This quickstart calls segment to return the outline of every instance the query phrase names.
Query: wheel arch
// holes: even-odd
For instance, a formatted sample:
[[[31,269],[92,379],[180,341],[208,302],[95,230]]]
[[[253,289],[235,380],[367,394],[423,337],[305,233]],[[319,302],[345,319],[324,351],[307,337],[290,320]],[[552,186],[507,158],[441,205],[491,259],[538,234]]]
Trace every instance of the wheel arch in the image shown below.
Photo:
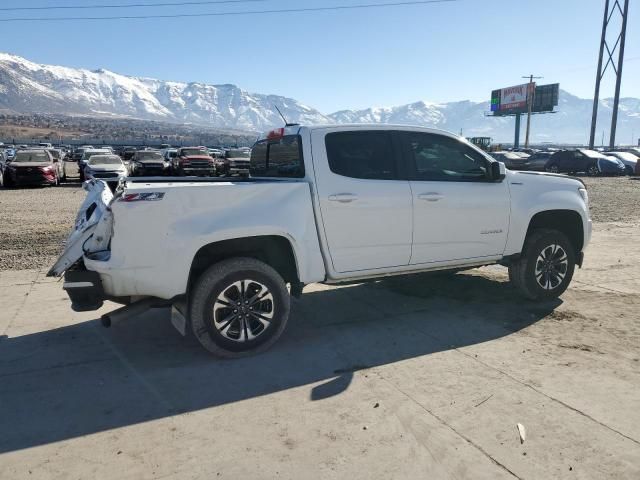
[[[280,274],[286,283],[296,285],[300,284],[298,263],[293,245],[289,239],[280,235],[264,235],[227,239],[203,245],[196,253],[192,261],[188,278],[187,293],[191,290],[193,284],[205,270],[215,263],[234,257],[245,257],[254,258],[268,264]]]
[[[580,214],[574,210],[547,210],[536,213],[531,219],[528,226],[525,241],[531,234],[535,230],[543,228],[551,229],[559,231],[566,235],[574,248],[576,254],[582,251],[585,241],[583,220]]]

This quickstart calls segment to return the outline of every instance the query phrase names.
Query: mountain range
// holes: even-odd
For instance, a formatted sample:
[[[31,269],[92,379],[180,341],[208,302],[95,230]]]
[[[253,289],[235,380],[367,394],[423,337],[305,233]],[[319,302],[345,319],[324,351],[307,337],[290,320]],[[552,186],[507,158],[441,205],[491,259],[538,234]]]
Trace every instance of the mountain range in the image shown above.
[[[511,142],[514,135],[514,118],[491,118],[486,116],[489,109],[488,102],[461,101],[444,103],[417,102],[400,106],[341,111],[330,114],[324,114],[291,98],[275,95],[250,93],[232,84],[210,85],[196,82],[185,83],[122,75],[105,69],[90,70],[38,64],[18,56],[0,53],[0,111],[15,113],[52,113],[83,116],[121,118],[131,118],[193,124],[219,128],[249,131],[262,131],[283,123],[274,106],[278,106],[288,121],[303,124],[352,123],[381,123],[412,124],[439,128],[470,136],[490,136],[500,142]],[[591,118],[592,100],[582,99],[562,90],[557,113],[532,117],[532,142],[546,142],[582,143],[587,142]],[[618,126],[618,141],[628,144],[634,134],[640,134],[640,98],[621,98]],[[604,130],[608,133],[612,112],[612,98],[600,101],[600,111],[598,137]]]

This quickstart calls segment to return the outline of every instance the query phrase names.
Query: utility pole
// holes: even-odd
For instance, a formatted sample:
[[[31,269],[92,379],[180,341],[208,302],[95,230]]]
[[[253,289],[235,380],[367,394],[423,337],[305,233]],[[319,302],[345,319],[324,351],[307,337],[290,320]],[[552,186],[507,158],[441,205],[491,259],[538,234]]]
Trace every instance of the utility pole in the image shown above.
[[[525,148],[529,148],[530,134],[531,122],[531,118],[534,100],[535,94],[535,85],[533,81],[535,79],[541,79],[545,77],[534,77],[534,75],[530,75],[528,76],[524,76],[521,78],[529,78],[529,83],[527,95],[528,111],[527,118],[527,122],[525,144]]]
[[[623,0],[605,0],[605,6],[601,38],[594,96],[591,130],[589,148],[594,147],[597,124],[597,118],[599,103],[601,81],[610,64],[616,76],[616,83],[610,140],[610,148],[615,148],[615,141],[619,106],[620,92],[624,59],[629,0],[624,0],[624,7],[620,6]],[[621,30],[617,37],[616,41],[612,49],[607,41],[607,32],[615,13],[621,16],[622,23]],[[603,62],[605,49],[606,49],[608,59],[603,69]],[[618,59],[616,63],[614,56],[618,48]]]

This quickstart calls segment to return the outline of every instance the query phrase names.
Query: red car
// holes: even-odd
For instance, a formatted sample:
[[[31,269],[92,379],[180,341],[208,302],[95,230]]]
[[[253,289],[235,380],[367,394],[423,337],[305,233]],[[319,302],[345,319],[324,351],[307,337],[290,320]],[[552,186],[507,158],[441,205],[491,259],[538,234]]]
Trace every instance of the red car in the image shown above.
[[[6,165],[3,178],[5,186],[40,185],[48,185],[59,186],[61,178],[63,177],[60,159],[55,159],[48,150],[40,149],[26,150],[18,150],[13,160]]]
[[[172,169],[174,175],[183,176],[216,176],[216,167],[213,159],[206,150],[198,147],[184,147],[177,150],[177,154],[172,160]]]

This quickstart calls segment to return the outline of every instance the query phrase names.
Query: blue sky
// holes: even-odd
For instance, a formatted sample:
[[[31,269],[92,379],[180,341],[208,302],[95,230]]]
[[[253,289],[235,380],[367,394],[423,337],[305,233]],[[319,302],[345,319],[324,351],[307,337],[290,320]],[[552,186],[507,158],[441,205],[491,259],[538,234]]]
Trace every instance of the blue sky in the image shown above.
[[[521,76],[531,73],[546,77],[540,83],[561,83],[561,87],[582,98],[592,97],[604,0],[462,0],[450,3],[348,11],[189,18],[106,21],[64,21],[41,23],[1,23],[0,50],[19,55],[37,62],[94,69],[105,68],[125,74],[181,81],[196,81],[216,84],[232,83],[252,92],[279,94],[292,97],[327,114],[342,109],[397,105],[420,100],[439,102],[468,99],[489,102],[490,90],[521,83]],[[0,18],[198,13],[382,3],[394,0],[266,0],[237,5],[60,11],[0,12]],[[640,5],[631,1],[622,95],[640,97],[640,40],[637,27],[640,20]],[[158,3],[172,0],[1,0],[1,8],[64,5]],[[603,84],[603,96],[613,96],[613,76]]]

